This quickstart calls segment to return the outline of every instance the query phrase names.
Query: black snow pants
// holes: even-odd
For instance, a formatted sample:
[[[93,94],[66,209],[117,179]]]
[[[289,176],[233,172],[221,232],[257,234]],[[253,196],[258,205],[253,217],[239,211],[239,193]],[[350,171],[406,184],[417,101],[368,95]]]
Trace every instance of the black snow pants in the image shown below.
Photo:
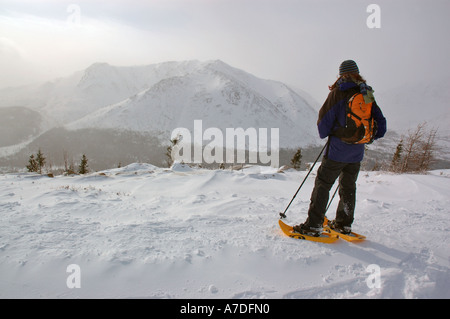
[[[341,226],[351,226],[353,222],[356,198],[356,183],[360,169],[360,163],[343,163],[331,160],[324,157],[321,165],[318,170],[313,191],[312,192],[310,205],[308,213],[308,217],[306,224],[311,227],[321,227],[323,223],[331,189],[337,178],[339,177],[339,193],[340,199],[336,213],[336,223]]]

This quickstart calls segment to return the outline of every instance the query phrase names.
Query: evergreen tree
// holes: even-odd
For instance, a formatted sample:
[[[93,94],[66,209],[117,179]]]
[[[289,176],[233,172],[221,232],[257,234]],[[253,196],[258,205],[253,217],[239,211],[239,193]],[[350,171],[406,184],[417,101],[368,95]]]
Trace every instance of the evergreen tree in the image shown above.
[[[79,166],[79,171],[78,169],[79,174],[84,174],[88,173],[88,161],[85,154],[83,154],[80,165]]]
[[[29,159],[29,163],[26,167],[28,170],[28,172],[37,172],[39,171],[37,162],[34,156],[34,154],[32,154]]]
[[[302,155],[301,152],[301,148],[299,148],[291,160],[291,164],[293,168],[298,170],[300,168],[301,164]]]
[[[46,161],[46,159],[40,149],[39,149],[37,154],[36,155],[32,154],[29,159],[29,164],[25,167],[27,168],[29,172],[36,172],[40,174],[42,174],[42,169],[44,168]]]
[[[39,174],[42,174],[42,170],[46,162],[46,159],[40,149],[39,149],[37,154],[36,159],[38,167],[38,170]]]

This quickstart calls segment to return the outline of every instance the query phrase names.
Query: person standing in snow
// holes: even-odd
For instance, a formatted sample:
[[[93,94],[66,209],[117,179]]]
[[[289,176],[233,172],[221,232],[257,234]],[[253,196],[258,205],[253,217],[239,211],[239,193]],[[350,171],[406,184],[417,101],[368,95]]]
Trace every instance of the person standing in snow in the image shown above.
[[[351,97],[357,93],[362,93],[365,100],[372,102],[372,113],[377,129],[374,139],[382,138],[386,132],[386,120],[374,98],[372,89],[359,73],[359,68],[354,60],[346,60],[339,66],[339,77],[335,83],[329,87],[330,93],[320,110],[317,124],[320,138],[329,138],[321,165],[318,170],[308,212],[308,218],[304,223],[294,226],[294,231],[303,234],[317,236],[322,232],[326,209],[328,203],[330,190],[339,176],[339,193],[340,199],[336,213],[336,219],[330,222],[329,226],[339,232],[346,234],[351,233],[351,226],[353,222],[356,198],[356,183],[365,149],[365,144],[351,144],[343,141],[344,129],[346,122],[346,108]]]

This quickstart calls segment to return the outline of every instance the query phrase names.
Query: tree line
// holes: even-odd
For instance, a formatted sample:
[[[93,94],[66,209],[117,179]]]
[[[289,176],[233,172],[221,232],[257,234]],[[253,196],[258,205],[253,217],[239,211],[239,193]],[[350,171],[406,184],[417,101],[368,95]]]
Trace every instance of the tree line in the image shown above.
[[[408,131],[406,135],[401,136],[399,143],[398,143],[390,161],[386,161],[383,165],[376,164],[374,170],[383,167],[383,169],[397,173],[403,173],[414,172],[423,173],[429,170],[431,165],[436,159],[436,154],[437,150],[436,141],[437,129],[433,128],[429,129],[426,122],[420,124],[413,130]],[[68,160],[67,151],[64,154],[64,168],[63,173],[67,175],[76,174],[85,174],[89,172],[88,160],[85,154],[82,155],[78,166]],[[41,174],[46,164],[46,158],[39,148],[37,154],[30,155],[27,167],[29,172],[35,172]],[[289,163],[292,168],[299,170],[302,162],[302,149],[298,148]],[[173,164],[172,153],[172,149],[180,140],[174,138],[166,149],[166,163],[169,167]],[[218,167],[223,169],[224,165]]]
[[[67,153],[64,153],[64,174],[68,175],[77,174],[86,174],[89,172],[88,165],[88,160],[85,154],[83,154],[79,164],[76,169],[73,162],[69,163]],[[43,153],[39,149],[36,155],[32,154],[29,158],[27,168],[28,172],[35,172],[41,174],[46,165],[47,160]]]

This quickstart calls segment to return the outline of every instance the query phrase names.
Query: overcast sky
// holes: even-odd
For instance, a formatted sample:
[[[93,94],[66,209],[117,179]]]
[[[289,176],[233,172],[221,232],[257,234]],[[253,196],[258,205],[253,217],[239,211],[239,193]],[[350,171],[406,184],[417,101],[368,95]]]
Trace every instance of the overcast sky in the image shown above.
[[[105,62],[115,65],[141,65],[173,60],[197,59],[201,61],[218,59],[260,77],[281,81],[310,93],[317,101],[322,102],[327,94],[327,86],[336,80],[339,64],[346,59],[353,59],[358,63],[361,73],[376,90],[387,90],[393,86],[411,81],[431,81],[449,75],[450,40],[448,34],[450,30],[450,0],[370,0],[150,0],[93,0],[85,1],[43,0],[0,0],[0,87],[14,86],[66,76],[95,62]],[[377,4],[380,9],[380,28],[368,28],[367,20],[374,12],[366,12],[369,4]]]

